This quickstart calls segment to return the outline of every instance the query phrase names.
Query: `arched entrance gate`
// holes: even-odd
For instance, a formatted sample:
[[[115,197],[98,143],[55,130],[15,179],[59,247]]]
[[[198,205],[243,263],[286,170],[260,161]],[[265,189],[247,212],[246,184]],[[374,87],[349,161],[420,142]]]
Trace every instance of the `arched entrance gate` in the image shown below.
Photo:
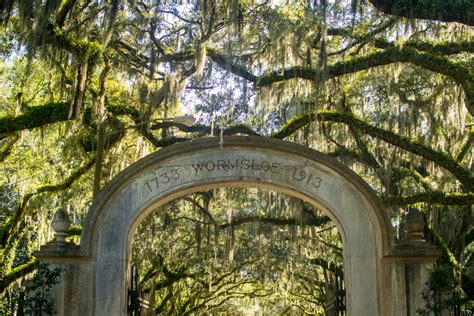
[[[383,206],[369,186],[352,171],[323,154],[299,145],[272,139],[249,137],[226,137],[222,138],[205,138],[175,145],[152,154],[127,168],[105,187],[91,208],[84,226],[79,247],[59,243],[52,243],[44,247],[36,254],[42,261],[62,266],[64,273],[55,293],[58,312],[65,315],[125,315],[126,309],[127,271],[132,234],[139,223],[157,207],[186,194],[221,187],[259,187],[282,192],[297,197],[327,212],[337,226],[344,242],[344,268],[347,297],[347,311],[349,315],[408,315],[414,312],[421,302],[421,291],[425,281],[425,267],[431,265],[437,254],[422,241],[397,245],[393,243],[392,230],[389,219]]]

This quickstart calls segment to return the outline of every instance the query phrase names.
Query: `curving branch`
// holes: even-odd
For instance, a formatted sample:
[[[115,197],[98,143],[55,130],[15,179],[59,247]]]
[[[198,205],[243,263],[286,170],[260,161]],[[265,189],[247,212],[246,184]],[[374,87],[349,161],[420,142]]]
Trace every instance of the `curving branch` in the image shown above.
[[[7,143],[5,147],[0,154],[0,162],[2,162],[8,157],[12,150],[15,144],[18,140],[20,138],[18,134],[13,134],[13,135],[9,141]]]
[[[17,227],[25,218],[29,201],[35,196],[39,194],[49,192],[49,193],[64,190],[68,188],[78,179],[88,171],[95,163],[95,157],[93,157],[81,167],[60,183],[52,185],[47,185],[37,188],[34,192],[26,194],[23,198],[21,202],[19,202],[15,209],[14,214],[3,226],[0,230],[1,247],[6,247],[15,237],[18,234]]]
[[[468,138],[455,158],[458,163],[462,162],[465,157],[471,152],[471,148],[474,142],[474,126],[472,126]]]
[[[161,129],[165,129],[173,127],[177,127],[180,131],[190,133],[200,133],[211,134],[213,130],[212,130],[210,126],[202,125],[198,125],[188,126],[183,124],[177,123],[171,121],[169,122],[162,122],[154,124],[149,128],[152,130]],[[255,136],[261,136],[249,127],[240,123],[239,125],[234,125],[224,128],[222,132],[224,136],[225,135],[232,135],[241,134]],[[214,131],[220,131],[222,127],[218,126],[214,126]]]
[[[217,64],[222,68],[231,72],[236,75],[241,77],[247,80],[255,83],[258,81],[258,77],[250,73],[245,67],[235,64],[231,58],[224,55],[213,49],[208,48],[207,51],[208,56]]]
[[[377,52],[364,57],[355,58],[351,60],[337,63],[328,66],[321,77],[320,71],[311,68],[299,67],[293,67],[285,70],[275,71],[264,75],[257,80],[257,85],[261,87],[286,80],[296,78],[315,81],[319,78],[326,80],[376,67],[400,62],[411,63],[422,68],[448,76],[462,86],[466,95],[468,111],[474,116],[474,76],[468,69],[457,63],[455,63],[444,57],[425,53],[420,53],[415,49],[407,46],[401,47],[395,46],[388,48],[381,52]]]
[[[463,52],[474,53],[474,41],[468,41],[446,42],[437,43],[427,42],[422,42],[408,41],[401,44],[401,45],[413,48],[419,51],[422,51],[430,54],[441,55],[451,55],[458,54]],[[373,41],[375,47],[382,49],[385,49],[390,47],[394,47],[398,44],[382,38],[378,38]]]
[[[450,156],[443,152],[435,150],[426,145],[421,144],[409,138],[384,129],[373,126],[349,114],[330,111],[319,111],[315,113],[309,113],[296,117],[289,122],[278,132],[273,134],[272,137],[282,139],[291,135],[299,129],[314,121],[327,121],[348,124],[366,134],[380,139],[384,141],[420,156],[428,160],[432,161],[441,166],[453,174],[465,187],[469,191],[474,191],[474,177],[470,171],[466,170],[461,166]]]
[[[280,226],[283,225],[299,225],[316,226],[320,226],[325,224],[331,221],[329,217],[324,216],[316,218],[311,219],[306,223],[301,223],[295,218],[276,218],[256,216],[249,216],[245,217],[233,219],[232,223],[219,224],[219,229],[226,229],[232,226],[242,225],[247,223],[258,222],[271,224]]]
[[[165,147],[181,142],[190,140],[193,138],[179,137],[171,137],[159,139],[149,130],[168,129],[174,127],[178,129],[183,132],[189,133],[212,134],[213,129],[209,126],[203,125],[199,125],[188,126],[183,124],[170,121],[171,122],[162,122],[153,124],[149,129],[143,128],[139,129],[139,131],[142,135],[146,139],[156,148],[160,148]],[[262,136],[251,129],[251,128],[241,124],[227,127],[222,132],[223,135],[235,135],[240,134],[256,136]],[[219,132],[221,128],[215,125],[214,130]]]
[[[260,76],[254,75],[242,65],[237,64],[237,61],[243,59],[238,56],[228,56],[212,48],[206,48],[208,58],[222,68],[229,71],[235,75],[254,83],[259,88],[283,81],[296,78],[314,81],[322,80],[324,81],[348,74],[354,73],[376,67],[397,63],[411,63],[419,67],[450,77],[463,87],[466,97],[468,111],[474,116],[474,75],[463,65],[451,61],[442,55],[454,54],[462,51],[469,52],[473,51],[472,41],[456,43],[443,43],[439,44],[406,42],[403,46],[396,46],[392,43],[381,40],[375,40],[375,47],[384,48],[384,51],[373,53],[363,57],[359,57],[329,65],[323,70],[297,66],[267,73]],[[170,54],[163,54],[161,61],[171,62],[192,60],[196,52],[192,50]]]
[[[191,138],[175,137],[171,137],[163,139],[159,139],[148,130],[140,130],[140,132],[145,139],[146,139],[156,148],[161,148],[173,145],[173,144],[177,143],[191,140]]]
[[[391,206],[396,205],[401,206],[405,206],[422,202],[433,204],[446,205],[470,205],[474,204],[474,193],[453,193],[449,194],[439,191],[432,191],[430,192],[426,192],[413,194],[405,196],[390,196],[382,198],[383,202],[386,206]]]
[[[446,22],[457,22],[473,26],[474,24],[474,7],[471,1],[459,0],[428,1],[416,0],[369,0],[370,3],[377,9],[387,14],[403,17],[410,18],[425,19]]]
[[[27,112],[17,116],[8,116],[0,117],[0,139],[5,137],[9,134],[26,129],[31,129],[54,123],[68,120],[68,114],[70,102],[58,102],[56,103],[49,103],[39,106],[31,107]]]
[[[28,262],[11,270],[8,274],[4,275],[0,281],[0,294],[1,294],[7,289],[10,284],[34,271],[35,271],[39,264],[39,263],[35,257]]]

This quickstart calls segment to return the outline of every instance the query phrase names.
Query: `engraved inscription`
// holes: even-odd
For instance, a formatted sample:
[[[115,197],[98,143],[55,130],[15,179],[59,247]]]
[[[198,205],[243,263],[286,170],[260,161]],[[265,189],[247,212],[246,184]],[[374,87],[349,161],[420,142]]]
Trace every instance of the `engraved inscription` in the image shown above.
[[[254,159],[228,159],[226,160],[215,160],[204,161],[197,163],[191,165],[196,174],[205,171],[224,170],[224,171],[240,169],[245,170],[253,170],[257,171],[261,170],[266,172],[279,173],[280,163],[270,162],[265,160],[260,162]]]
[[[185,174],[205,177],[216,172],[223,172],[237,170],[259,171],[262,176],[265,174],[279,174],[286,175],[291,182],[298,183],[303,183],[318,188],[322,185],[323,180],[311,172],[307,168],[292,166],[285,166],[280,163],[274,162],[270,160],[265,160],[241,158],[234,158],[230,159],[226,159],[206,160],[193,163],[189,165],[183,166],[163,172],[158,172],[151,174],[145,184],[146,188],[149,193],[159,189],[161,186],[168,185],[181,178],[182,169],[187,170]]]
[[[178,180],[181,176],[178,170],[179,169],[172,169],[172,170],[165,172],[159,174],[159,175],[152,178],[146,182],[145,181],[145,185],[149,191],[150,192],[154,191],[154,190],[159,188],[162,184],[166,184],[173,180]]]
[[[294,167],[290,169],[294,170],[293,171],[293,180],[300,182],[304,181],[304,182],[308,184],[312,184],[315,188],[319,188],[320,187],[323,180],[319,177],[315,176],[311,173],[304,170]]]

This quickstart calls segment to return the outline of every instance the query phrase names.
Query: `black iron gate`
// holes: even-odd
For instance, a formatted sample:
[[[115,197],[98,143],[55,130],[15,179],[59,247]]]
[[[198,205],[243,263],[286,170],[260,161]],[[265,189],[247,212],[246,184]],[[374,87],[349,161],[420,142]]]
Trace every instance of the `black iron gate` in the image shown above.
[[[335,299],[336,297],[335,303],[336,315],[341,316],[346,315],[346,291],[344,283],[343,274],[342,268],[338,268],[336,269],[335,278]]]
[[[127,296],[127,315],[133,316],[148,315],[150,311],[149,301],[145,299],[141,289],[138,270],[135,266],[131,266],[130,271],[130,281]]]
[[[346,310],[346,291],[344,283],[342,267],[336,267],[334,277],[333,284],[329,284],[326,290],[326,305],[325,312],[326,316],[343,316],[347,315]]]

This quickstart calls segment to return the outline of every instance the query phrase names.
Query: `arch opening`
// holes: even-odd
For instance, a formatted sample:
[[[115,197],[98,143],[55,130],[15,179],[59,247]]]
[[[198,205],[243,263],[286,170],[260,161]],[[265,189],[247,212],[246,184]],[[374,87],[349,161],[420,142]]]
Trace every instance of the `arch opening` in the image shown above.
[[[158,312],[163,314],[198,312],[224,312],[278,314],[286,313],[297,314],[304,311],[316,314],[345,310],[345,296],[343,286],[343,253],[342,240],[335,225],[323,210],[299,199],[279,192],[245,187],[243,188],[224,188],[188,194],[157,208],[142,221],[133,235],[131,258],[132,268],[128,273],[142,272],[130,276],[140,288],[142,314]],[[138,309],[137,296],[127,302],[128,308]]]

